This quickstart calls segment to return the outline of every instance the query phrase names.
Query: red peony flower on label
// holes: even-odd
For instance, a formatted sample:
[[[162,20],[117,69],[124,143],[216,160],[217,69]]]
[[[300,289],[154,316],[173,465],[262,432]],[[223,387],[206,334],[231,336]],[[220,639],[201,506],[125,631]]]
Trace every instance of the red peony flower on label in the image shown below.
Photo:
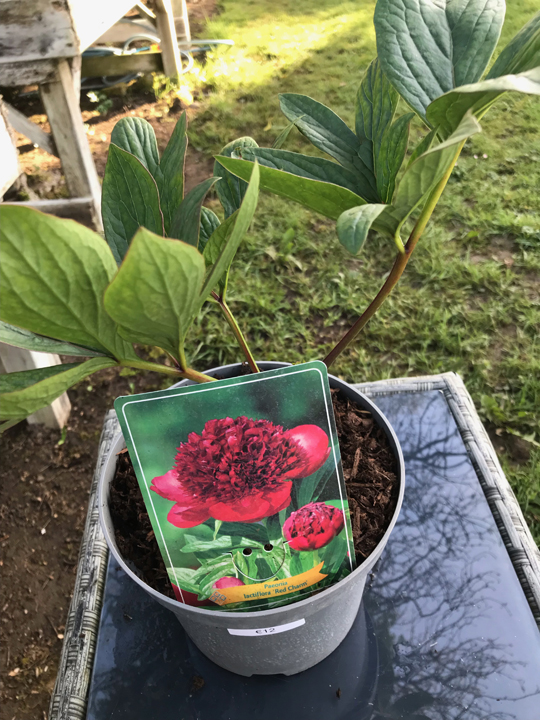
[[[284,524],[283,531],[290,548],[300,551],[311,551],[316,550],[328,544],[340,533],[344,526],[344,519],[343,510],[327,505],[323,502],[318,503],[309,503],[291,514]]]
[[[162,497],[175,503],[168,514],[168,521],[179,528],[189,528],[211,519],[233,522],[257,522],[278,512],[291,504],[292,481],[308,476],[321,467],[329,456],[328,437],[322,429],[312,425],[305,425],[286,432],[282,427],[264,419],[256,420],[241,416],[235,419],[226,418],[207,421],[201,434],[190,433],[187,441],[178,448],[174,467],[165,475],[153,478],[151,489]]]

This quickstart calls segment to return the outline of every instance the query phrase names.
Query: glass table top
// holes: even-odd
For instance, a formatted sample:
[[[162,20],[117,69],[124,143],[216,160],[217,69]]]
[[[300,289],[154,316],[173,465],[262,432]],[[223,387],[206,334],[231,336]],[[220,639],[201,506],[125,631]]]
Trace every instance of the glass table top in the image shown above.
[[[110,558],[86,720],[279,720],[283,717],[299,720],[540,720],[540,634],[443,394],[439,390],[414,393],[399,393],[374,399],[394,427],[402,445],[407,473],[405,497],[400,517],[381,559],[370,577],[356,622],[344,642],[322,663],[296,676],[238,676],[218,667],[199,652],[170,612],[153,601]]]

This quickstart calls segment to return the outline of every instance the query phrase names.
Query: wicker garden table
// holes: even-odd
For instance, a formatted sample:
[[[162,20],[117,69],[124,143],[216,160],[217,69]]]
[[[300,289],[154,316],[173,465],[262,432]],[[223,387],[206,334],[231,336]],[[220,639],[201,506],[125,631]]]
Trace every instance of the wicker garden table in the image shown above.
[[[271,720],[282,716],[303,720],[540,720],[540,556],[464,384],[456,374],[449,373],[427,377],[376,382],[356,386],[374,400],[391,422],[401,442],[406,462],[407,484],[401,516],[384,553],[372,575],[355,625],[341,646],[322,663],[296,676],[237,676],[218,667],[200,653],[168,611],[150,599],[110,559],[99,527],[95,491],[100,469],[118,424],[112,411],[105,422],[59,672],[51,704],[50,720],[248,720]]]

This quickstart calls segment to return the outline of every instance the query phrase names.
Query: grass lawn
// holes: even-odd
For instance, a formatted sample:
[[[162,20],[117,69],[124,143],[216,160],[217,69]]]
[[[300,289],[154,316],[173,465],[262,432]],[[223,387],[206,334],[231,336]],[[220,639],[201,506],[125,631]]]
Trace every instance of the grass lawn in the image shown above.
[[[484,132],[468,141],[432,222],[394,294],[348,352],[340,358],[333,371],[348,380],[357,381],[454,371],[463,377],[481,415],[503,451],[502,461],[536,537],[540,540],[540,308],[538,286],[540,275],[540,100],[505,97],[482,122]],[[303,92],[332,107],[349,125],[353,123],[355,90],[374,52],[373,2],[339,2],[335,0],[223,0],[220,15],[208,23],[206,36],[233,39],[236,47],[212,56],[197,77],[185,76],[202,105],[190,127],[190,143],[206,154],[215,155],[226,142],[249,134],[264,146],[270,146],[287,123],[279,111],[278,92]],[[273,196],[262,195],[253,229],[235,264],[230,286],[230,303],[247,333],[256,358],[298,361],[323,357],[342,333],[376,294],[394,258],[394,243],[382,237],[371,237],[358,257],[352,257],[338,243],[333,222]],[[239,360],[239,352],[218,312],[210,306],[190,339],[191,358],[200,369],[210,363]],[[500,47],[537,11],[537,0],[510,0]],[[315,154],[315,150],[294,129],[283,147]],[[423,133],[420,121],[414,121],[413,142]]]

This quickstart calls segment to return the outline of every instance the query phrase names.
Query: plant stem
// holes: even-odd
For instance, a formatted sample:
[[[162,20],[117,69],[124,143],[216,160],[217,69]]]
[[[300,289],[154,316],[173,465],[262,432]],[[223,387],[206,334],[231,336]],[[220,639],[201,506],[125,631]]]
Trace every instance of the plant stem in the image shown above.
[[[431,193],[413,229],[405,246],[405,252],[397,255],[392,268],[383,285],[374,299],[363,313],[327,356],[323,361],[329,368],[337,358],[352,342],[386,299],[399,280],[442,194],[465,142],[465,140],[459,144],[455,155],[447,171],[441,180]]]
[[[213,299],[218,303],[241,348],[252,371],[252,372],[257,373],[260,371],[255,361],[244,336],[232,312],[226,302],[213,290],[212,295]]]
[[[185,368],[180,374],[187,379],[193,380],[194,382],[201,383],[216,381],[216,378],[204,374],[194,370],[190,368]]]
[[[120,365],[127,367],[131,367],[147,371],[158,372],[165,374],[178,380],[181,378],[189,379],[200,383],[212,381],[216,379],[198,372],[190,368],[185,368],[182,370],[155,363],[139,360],[121,360]]]

